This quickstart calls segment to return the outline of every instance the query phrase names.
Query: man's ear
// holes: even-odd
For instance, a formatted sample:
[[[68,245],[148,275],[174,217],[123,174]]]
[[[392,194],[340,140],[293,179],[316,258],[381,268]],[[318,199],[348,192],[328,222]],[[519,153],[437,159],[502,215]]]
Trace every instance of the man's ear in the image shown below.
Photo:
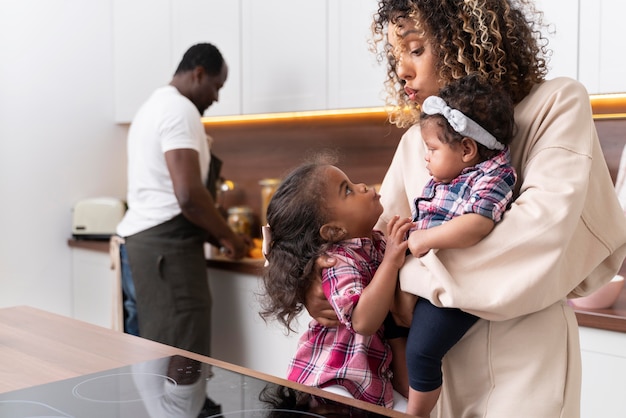
[[[201,65],[197,65],[192,71],[192,76],[194,80],[195,81],[199,82],[202,78],[207,76],[206,71]]]
[[[320,227],[320,236],[326,241],[332,242],[336,242],[342,240],[346,236],[347,232],[345,229],[337,225],[331,224],[325,224]]]
[[[478,146],[476,141],[468,137],[464,137],[461,142],[461,144],[463,155],[462,157],[464,162],[470,162],[474,160],[478,155]]]

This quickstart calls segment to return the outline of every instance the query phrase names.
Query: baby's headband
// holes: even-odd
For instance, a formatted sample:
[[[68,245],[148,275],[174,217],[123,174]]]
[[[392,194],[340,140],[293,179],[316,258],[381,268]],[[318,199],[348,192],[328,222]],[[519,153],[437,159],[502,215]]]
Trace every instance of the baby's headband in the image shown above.
[[[449,107],[443,99],[437,96],[431,96],[425,99],[421,107],[422,111],[429,115],[439,114],[445,117],[452,128],[461,135],[471,138],[490,149],[501,150],[505,148],[503,144],[497,141],[495,137],[472,119],[468,117],[459,110]]]

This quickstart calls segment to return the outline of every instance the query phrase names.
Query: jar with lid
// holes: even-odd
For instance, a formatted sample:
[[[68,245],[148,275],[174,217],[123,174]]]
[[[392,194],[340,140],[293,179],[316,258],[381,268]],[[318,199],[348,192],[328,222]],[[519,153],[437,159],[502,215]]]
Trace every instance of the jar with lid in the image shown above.
[[[235,232],[250,236],[252,232],[253,217],[251,208],[246,206],[235,206],[228,209],[228,215],[227,222],[230,228]]]
[[[259,181],[259,185],[261,186],[261,224],[266,226],[267,222],[266,216],[267,214],[267,209],[270,201],[281,181],[281,179],[277,178],[266,178]]]

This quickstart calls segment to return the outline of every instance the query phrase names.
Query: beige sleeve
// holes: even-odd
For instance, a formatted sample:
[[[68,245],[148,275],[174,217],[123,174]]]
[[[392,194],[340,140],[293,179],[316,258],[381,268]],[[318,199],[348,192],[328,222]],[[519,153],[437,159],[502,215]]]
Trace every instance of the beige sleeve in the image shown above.
[[[564,298],[574,290],[576,294],[588,293],[610,279],[620,266],[626,253],[626,221],[617,200],[596,133],[587,92],[578,82],[562,78],[546,82],[536,88],[516,109],[517,135],[511,147],[513,162],[519,175],[515,199],[511,208],[489,236],[472,248],[431,252],[419,259],[409,257],[400,274],[402,290],[430,299],[437,306],[457,307],[487,319],[503,320],[538,311]],[[380,225],[393,214],[410,212],[409,202],[421,189],[426,180],[421,142],[418,128],[411,128],[403,137],[381,188],[381,194],[385,208]]]

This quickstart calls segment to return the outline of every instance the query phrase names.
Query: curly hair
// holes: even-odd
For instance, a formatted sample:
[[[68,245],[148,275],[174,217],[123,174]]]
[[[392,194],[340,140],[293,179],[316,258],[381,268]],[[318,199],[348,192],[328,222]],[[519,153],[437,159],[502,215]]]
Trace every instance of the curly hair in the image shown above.
[[[288,331],[294,331],[291,327],[291,323],[302,310],[306,295],[315,277],[313,273],[316,260],[328,247],[328,243],[323,240],[319,232],[322,225],[327,222],[327,212],[325,204],[326,181],[322,174],[323,169],[329,165],[329,161],[319,157],[316,161],[303,164],[287,175],[278,187],[267,208],[267,221],[271,228],[272,241],[270,251],[266,256],[270,265],[264,268],[262,277],[264,286],[264,293],[260,295],[261,308],[260,315],[265,320],[273,318],[286,327]]]
[[[541,82],[547,73],[547,39],[542,34],[543,14],[537,10],[531,0],[380,0],[372,25],[373,43],[372,48],[381,61],[386,58],[388,62],[386,88],[391,122],[401,127],[406,127],[418,122],[420,111],[409,100],[404,90],[404,83],[397,75],[394,53],[387,41],[388,24],[395,24],[401,19],[413,19],[430,43],[435,56],[438,76],[443,85],[469,74],[477,74],[483,79],[502,86],[511,96],[514,103],[518,103],[529,93],[533,86]]]
[[[502,144],[509,145],[514,137],[515,131],[514,105],[510,95],[499,86],[484,82],[476,75],[469,75],[452,82],[441,89],[438,95],[451,107],[460,111],[490,133]],[[443,128],[444,136],[440,139],[445,143],[452,144],[461,142],[463,136],[454,130],[442,115],[438,114],[428,115],[423,112],[420,116],[420,125],[429,120],[435,120],[437,124]],[[477,144],[480,157],[483,162],[501,151],[490,149],[481,144]]]

